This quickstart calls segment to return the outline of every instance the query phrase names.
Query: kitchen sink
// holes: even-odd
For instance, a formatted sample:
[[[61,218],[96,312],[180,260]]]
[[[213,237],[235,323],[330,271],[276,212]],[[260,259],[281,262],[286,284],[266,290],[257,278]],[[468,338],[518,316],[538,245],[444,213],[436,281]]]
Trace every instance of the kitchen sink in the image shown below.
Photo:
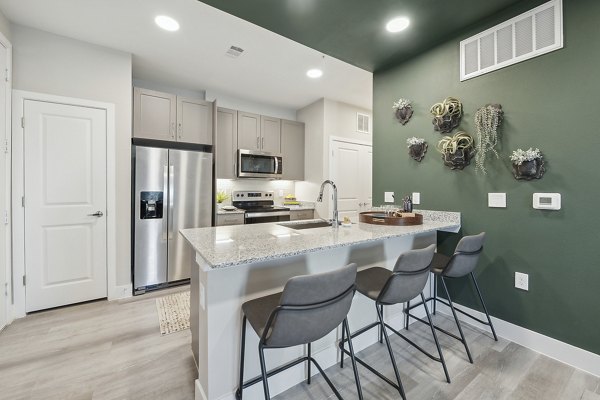
[[[319,220],[321,221],[300,222],[288,223],[279,223],[278,225],[297,230],[311,229],[316,228],[327,227],[331,226],[331,222],[323,220]]]

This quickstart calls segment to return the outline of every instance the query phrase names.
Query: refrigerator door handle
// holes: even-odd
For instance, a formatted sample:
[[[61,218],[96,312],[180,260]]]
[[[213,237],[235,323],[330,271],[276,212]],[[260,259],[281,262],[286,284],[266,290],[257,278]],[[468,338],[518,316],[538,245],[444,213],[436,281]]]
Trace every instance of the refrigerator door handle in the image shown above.
[[[168,191],[169,187],[168,182],[168,165],[164,165],[163,168],[163,192],[164,196],[167,196]],[[168,222],[168,218],[163,217],[162,222],[162,240],[166,242],[167,240]],[[165,204],[168,205],[168,204],[165,200]]]
[[[174,213],[174,203],[175,205],[174,198],[174,166],[170,164],[169,169],[169,200],[168,223],[168,240],[173,240]]]

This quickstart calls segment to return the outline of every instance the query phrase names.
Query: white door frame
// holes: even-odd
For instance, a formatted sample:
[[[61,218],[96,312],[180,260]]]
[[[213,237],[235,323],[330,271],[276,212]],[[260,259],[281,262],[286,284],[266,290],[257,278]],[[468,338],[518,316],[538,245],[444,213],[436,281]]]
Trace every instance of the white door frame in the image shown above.
[[[12,78],[12,44],[0,31],[0,44],[6,48],[7,52],[6,91],[6,96],[5,101],[6,107],[5,136],[8,153],[7,154],[7,159],[5,181],[7,185],[7,191],[4,193],[7,211],[11,209],[11,192],[10,187],[11,183],[11,134]],[[12,302],[13,296],[12,283],[12,267],[11,244],[11,220],[9,217],[9,223],[6,227],[6,243],[0,243],[0,245],[5,247],[5,262],[6,268],[4,281],[8,283],[6,311],[8,325],[14,320]]]
[[[359,145],[363,145],[368,146],[372,148],[373,146],[372,142],[354,139],[343,137],[334,136],[330,136],[328,145],[329,145],[328,151],[329,159],[328,176],[331,177],[333,176],[334,166],[334,159],[332,155],[334,143],[335,141],[349,143]],[[329,199],[328,206],[327,215],[331,215],[331,211],[333,208],[333,201],[331,197]]]
[[[68,105],[96,108],[105,110],[107,118],[107,159],[107,211],[107,291],[109,300],[117,297],[116,272],[116,202],[115,127],[115,108],[114,104],[74,98],[17,90],[13,90],[13,96],[12,119],[13,123],[12,138],[12,164],[13,178],[12,183],[13,247],[13,279],[14,301],[14,318],[20,318],[25,316],[25,287],[22,282],[25,274],[25,254],[24,209],[21,205],[21,200],[24,195],[24,145],[23,141],[24,131],[21,122],[24,110],[24,102],[28,100],[49,102]]]

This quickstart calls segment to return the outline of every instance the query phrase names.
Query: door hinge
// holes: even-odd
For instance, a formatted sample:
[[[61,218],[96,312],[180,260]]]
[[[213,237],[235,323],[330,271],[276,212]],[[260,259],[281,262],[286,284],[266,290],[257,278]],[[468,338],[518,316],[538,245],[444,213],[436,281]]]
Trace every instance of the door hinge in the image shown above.
[[[7,67],[5,70],[5,81],[8,82],[9,82],[9,71]]]
[[[26,286],[26,275],[23,275],[23,286]]]
[[[9,224],[9,221],[8,210],[4,210],[4,224],[7,225]]]
[[[8,282],[5,282],[5,297],[8,297],[9,293],[8,292],[9,285],[8,287]]]
[[[5,154],[8,154],[9,152],[9,143],[8,139],[5,139],[4,142],[4,150]]]
[[[22,198],[22,207],[25,207],[25,199],[23,195]]]
[[[21,124],[22,128],[25,128],[25,119],[23,116],[21,119]]]

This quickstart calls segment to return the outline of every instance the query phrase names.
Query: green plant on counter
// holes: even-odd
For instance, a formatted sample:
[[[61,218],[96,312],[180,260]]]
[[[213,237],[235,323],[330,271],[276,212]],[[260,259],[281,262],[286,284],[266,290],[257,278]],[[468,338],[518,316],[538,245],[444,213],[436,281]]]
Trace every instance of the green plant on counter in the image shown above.
[[[219,204],[229,199],[229,196],[225,191],[221,190],[216,193],[216,200]]]

